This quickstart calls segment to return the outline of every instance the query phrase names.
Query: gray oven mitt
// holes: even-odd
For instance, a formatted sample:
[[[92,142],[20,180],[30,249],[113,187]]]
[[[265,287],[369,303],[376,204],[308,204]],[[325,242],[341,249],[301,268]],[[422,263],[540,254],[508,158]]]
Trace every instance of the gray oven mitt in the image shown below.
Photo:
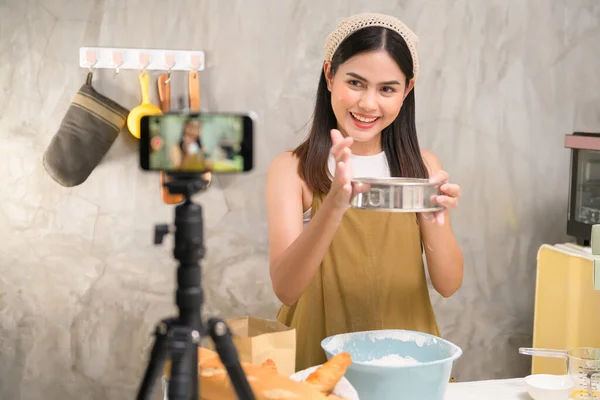
[[[92,86],[92,73],[90,72],[85,83],[76,94],[61,123],[60,127],[48,146],[43,157],[43,164],[48,174],[57,182],[63,186],[68,187],[77,186],[86,180],[110,148],[116,139],[120,131],[125,125],[129,110],[97,92]]]

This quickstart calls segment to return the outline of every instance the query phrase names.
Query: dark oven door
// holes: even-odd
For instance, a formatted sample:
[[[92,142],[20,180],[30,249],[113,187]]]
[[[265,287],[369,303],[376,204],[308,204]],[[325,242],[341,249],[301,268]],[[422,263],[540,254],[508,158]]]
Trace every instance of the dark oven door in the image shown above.
[[[578,135],[567,135],[566,146],[571,148],[571,168],[567,230],[567,234],[576,238],[579,244],[589,246],[592,225],[600,223],[600,134],[592,134]]]

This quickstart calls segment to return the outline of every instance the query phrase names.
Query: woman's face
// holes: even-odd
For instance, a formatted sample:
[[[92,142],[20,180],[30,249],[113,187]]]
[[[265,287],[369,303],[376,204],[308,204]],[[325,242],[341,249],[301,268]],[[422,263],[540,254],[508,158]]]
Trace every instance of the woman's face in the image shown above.
[[[195,121],[193,122],[189,122],[185,124],[183,135],[183,140],[184,144],[189,145],[189,144],[194,142],[199,138],[200,134],[200,123]]]
[[[331,77],[331,66],[329,62],[325,62],[324,69],[331,95],[332,107],[338,123],[338,128],[346,136],[350,136],[357,142],[368,142],[378,137],[381,131],[393,122],[399,113],[405,97],[413,87],[413,81],[406,87],[406,77],[394,60],[384,51],[376,51],[356,55],[340,65],[335,76]]]

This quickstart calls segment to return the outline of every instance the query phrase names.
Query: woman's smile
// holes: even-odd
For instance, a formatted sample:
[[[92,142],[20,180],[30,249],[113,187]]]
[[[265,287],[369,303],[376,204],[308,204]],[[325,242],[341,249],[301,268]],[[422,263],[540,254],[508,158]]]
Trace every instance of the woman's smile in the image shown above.
[[[361,129],[369,129],[373,127],[378,122],[379,118],[380,117],[374,116],[369,116],[352,112],[350,112],[351,117],[356,127],[360,128]]]

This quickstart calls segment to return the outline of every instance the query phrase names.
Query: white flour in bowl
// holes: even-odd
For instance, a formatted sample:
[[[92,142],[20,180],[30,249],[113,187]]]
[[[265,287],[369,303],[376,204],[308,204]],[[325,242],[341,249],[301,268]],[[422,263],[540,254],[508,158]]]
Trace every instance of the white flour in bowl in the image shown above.
[[[326,346],[327,350],[331,352],[336,354],[342,351],[345,345],[351,338],[348,334],[348,336],[337,335],[331,339],[327,344]]]
[[[354,336],[348,334],[335,336],[326,345],[327,350],[333,353],[337,353],[343,350],[348,341],[355,340],[360,337],[366,337],[373,343],[379,340],[391,339],[406,342],[414,342],[419,347],[427,346],[433,344],[437,344],[437,339],[434,337],[422,335],[414,332],[399,330],[381,330],[383,331],[371,332],[365,335],[355,335]]]
[[[425,345],[430,345],[433,343],[437,343],[437,340],[433,337],[423,335],[413,332],[399,330],[397,331],[383,331],[371,333],[369,335],[370,340],[373,342],[380,340],[389,339],[396,340],[404,342],[414,342],[418,347],[422,347]]]
[[[391,355],[386,355],[380,358],[375,359],[363,362],[360,363],[364,364],[380,366],[403,366],[416,365],[421,363],[410,356],[403,357],[399,355],[395,354],[389,354]]]

